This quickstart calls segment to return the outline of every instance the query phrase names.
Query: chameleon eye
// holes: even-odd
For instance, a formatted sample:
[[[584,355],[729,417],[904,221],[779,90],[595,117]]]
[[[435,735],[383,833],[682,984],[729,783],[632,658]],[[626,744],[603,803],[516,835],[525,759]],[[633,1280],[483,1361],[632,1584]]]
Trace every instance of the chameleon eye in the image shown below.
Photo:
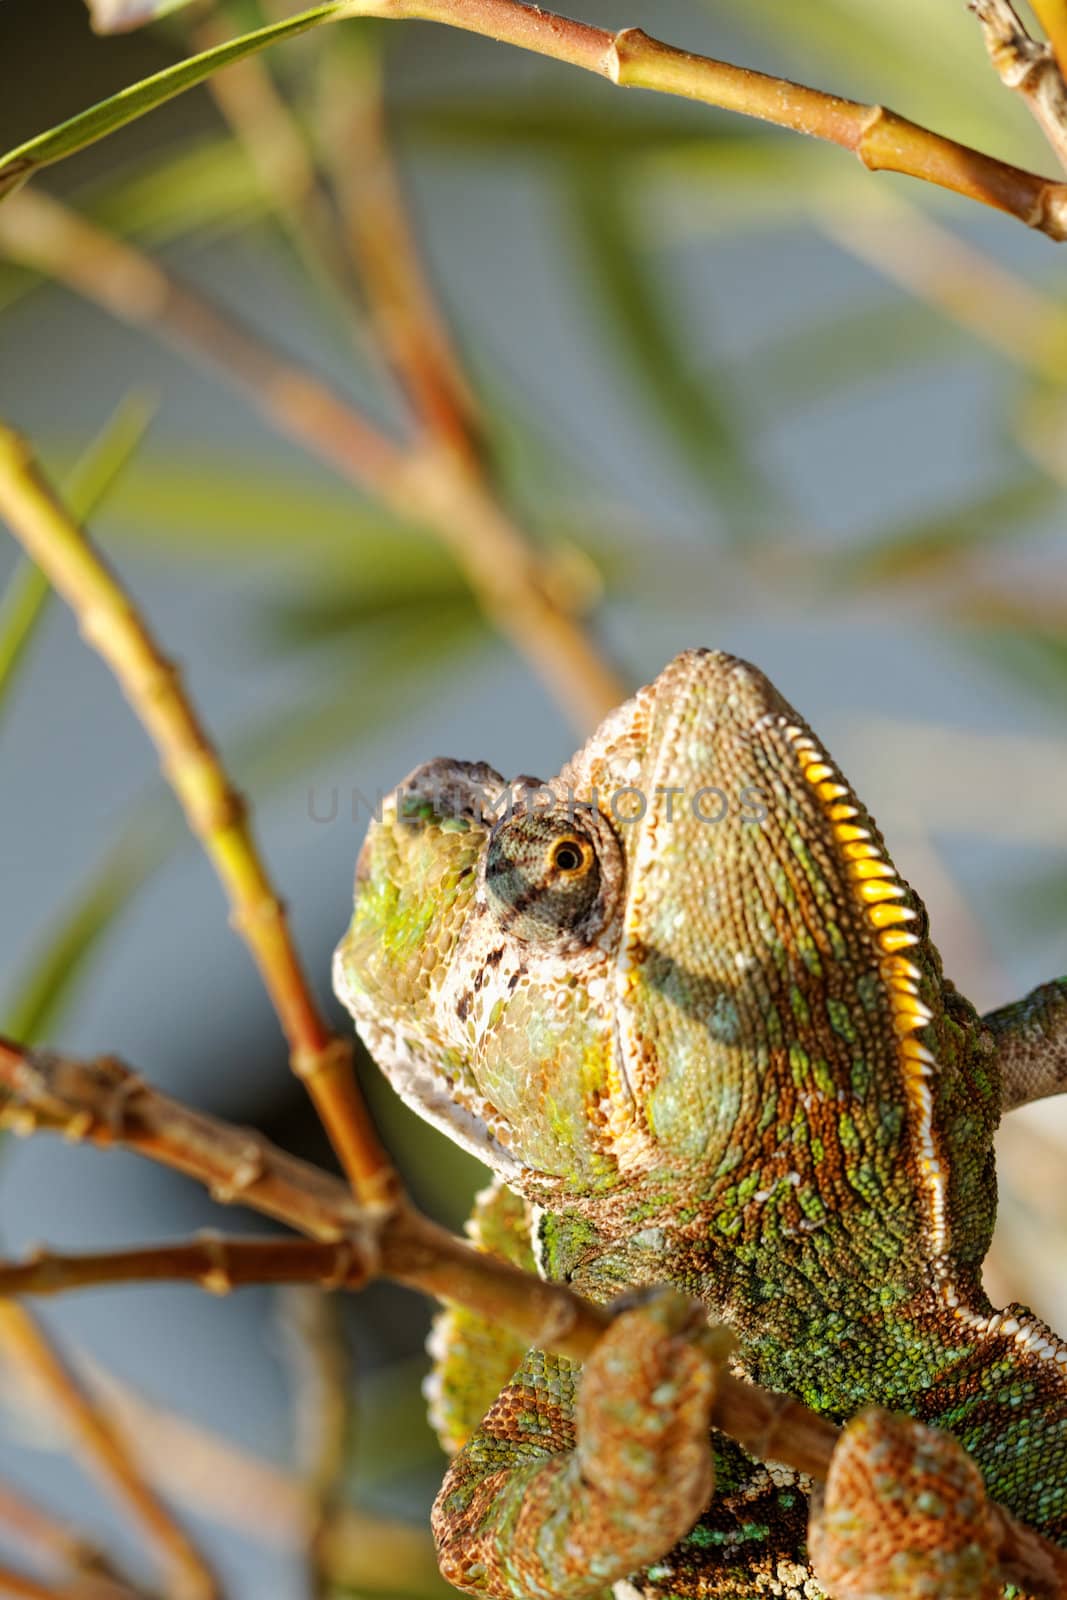
[[[548,854],[548,869],[566,877],[574,877],[588,872],[596,867],[595,854],[588,840],[574,836],[565,836],[556,840],[552,845]]]
[[[592,939],[605,920],[604,876],[596,837],[601,828],[577,826],[571,817],[563,818],[543,813],[525,813],[506,818],[492,830],[485,861],[484,884],[487,903],[504,930],[532,943],[549,943],[568,938]]]

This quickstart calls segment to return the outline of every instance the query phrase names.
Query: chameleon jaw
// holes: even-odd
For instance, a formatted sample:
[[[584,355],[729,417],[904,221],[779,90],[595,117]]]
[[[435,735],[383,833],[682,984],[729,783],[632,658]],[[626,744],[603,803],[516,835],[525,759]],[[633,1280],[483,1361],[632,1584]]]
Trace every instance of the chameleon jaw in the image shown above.
[[[433,1070],[424,1051],[414,1048],[398,1026],[384,1023],[368,1010],[358,989],[351,982],[342,941],[335,952],[333,963],[333,990],[352,1015],[362,1041],[404,1104],[436,1129],[499,1175],[506,1183],[514,1183],[524,1168],[491,1129],[484,1117],[459,1099],[457,1087],[445,1072]]]

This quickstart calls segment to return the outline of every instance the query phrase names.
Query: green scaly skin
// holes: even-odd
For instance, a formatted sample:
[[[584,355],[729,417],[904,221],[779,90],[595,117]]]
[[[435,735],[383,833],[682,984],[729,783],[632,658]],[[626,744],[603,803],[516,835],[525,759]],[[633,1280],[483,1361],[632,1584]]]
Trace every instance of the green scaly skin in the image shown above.
[[[1067,1542],[1067,1349],[1023,1307],[994,1314],[979,1280],[996,1213],[992,1138],[1002,1105],[1001,1061],[1009,1063],[1014,1100],[1028,1096],[1067,1013],[1057,991],[983,1021],[943,975],[920,899],[897,876],[873,821],[801,719],[756,669],[718,652],[688,651],[610,718],[556,780],[508,785],[488,767],[438,760],[413,772],[371,827],[357,870],[354,919],[336,957],[335,984],[372,1052],[405,1101],[484,1161],[522,1202],[539,1270],[596,1300],[671,1284],[737,1332],[742,1372],[841,1420],[875,1402],[946,1428],[972,1452],[992,1496],[1053,1538]],[[476,1427],[490,1396],[447,1343],[498,1373],[513,1350],[461,1316],[439,1330],[438,1416],[453,1443],[465,1437],[434,1510],[443,1571],[471,1593],[580,1599],[626,1578],[649,1595],[823,1595],[807,1559],[808,1486],[707,1431],[709,1367],[680,1296],[648,1295],[620,1315],[581,1375],[568,1363],[532,1350]],[[513,1198],[482,1206],[485,1241],[521,1259],[525,1248]],[[931,1563],[923,1593],[948,1596]]]

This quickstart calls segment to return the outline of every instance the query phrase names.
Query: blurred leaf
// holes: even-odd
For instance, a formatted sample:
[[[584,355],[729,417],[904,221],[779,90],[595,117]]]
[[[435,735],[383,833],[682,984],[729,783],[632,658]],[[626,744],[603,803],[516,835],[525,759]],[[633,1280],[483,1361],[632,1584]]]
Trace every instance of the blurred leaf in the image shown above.
[[[679,456],[712,492],[730,534],[761,531],[771,522],[776,496],[750,452],[742,396],[734,373],[728,385],[713,374],[696,372],[686,337],[667,291],[646,259],[644,241],[630,213],[621,184],[603,165],[582,166],[572,176],[576,220],[594,277],[596,299],[645,402],[667,430]]]
[[[64,500],[77,520],[85,521],[107,495],[142,440],[156,408],[142,396],[135,394],[126,397],[97,437],[68,474],[63,490]],[[42,617],[51,592],[48,582],[35,564],[22,557],[0,602],[0,707],[12,689],[32,637]]]
[[[623,160],[698,142],[704,146],[737,127],[728,113],[651,99],[636,107],[630,100],[585,102],[572,97],[554,99],[550,93],[496,98],[467,97],[436,101],[421,98],[394,105],[391,117],[399,135],[426,144],[435,155],[450,147],[513,158],[516,150],[567,160],[613,158]],[[769,135],[756,131],[751,138],[770,144]]]
[[[897,365],[913,366],[943,358],[945,349],[960,337],[951,323],[926,305],[909,298],[895,296],[856,310],[847,310],[771,340],[762,349],[746,355],[745,374],[750,390],[770,415],[784,410],[795,416],[800,408],[827,400],[849,385],[883,377]]]
[[[131,31],[188,5],[192,0],[86,0],[90,14],[93,31],[105,35]]]
[[[359,502],[347,486],[301,468],[274,470],[259,457],[219,456],[197,449],[195,474],[190,472],[187,452],[174,456],[153,453],[127,473],[108,513],[117,542],[133,536],[140,551],[153,550],[184,558],[246,562],[250,556],[287,559],[305,569],[313,557],[318,572],[329,558],[331,578],[339,565],[358,572],[368,584],[388,581],[388,574],[421,565],[450,570],[453,564],[438,542]]]
[[[851,588],[928,580],[942,574],[977,546],[987,547],[998,541],[1016,540],[1022,526],[1063,500],[1063,489],[1043,475],[1028,471],[1007,486],[989,491],[947,511],[906,521],[842,553],[833,563],[834,587]]]
[[[229,232],[265,214],[269,206],[244,151],[231,137],[198,137],[179,143],[172,150],[137,163],[116,174],[106,183],[87,186],[78,208],[110,231],[137,238],[144,243],[162,244],[186,234],[225,227]]]
[[[51,592],[48,581],[33,562],[21,556],[0,600],[0,708],[13,687],[19,666],[25,661],[25,654],[33,634],[43,614],[45,604]]]
[[[384,627],[357,668],[345,664],[356,659],[346,650],[337,648],[320,680],[315,698],[286,710],[274,710],[254,734],[234,743],[230,750],[233,768],[254,794],[275,788],[300,773],[307,774],[333,753],[346,750],[380,728],[392,728],[403,715],[427,703],[429,685],[447,682],[447,674],[473,646],[486,640],[486,627],[472,607],[471,612],[417,620],[413,625]]]
[[[328,0],[320,5],[186,59],[123,90],[70,119],[28,141],[0,157],[0,196],[21,185],[32,173],[76,153],[201,82],[220,69],[287,38],[345,15],[345,0]]]
[[[168,855],[183,834],[175,817],[169,829],[158,821],[160,794],[149,803],[143,803],[126,817],[118,842],[105,856],[79,894],[75,894],[41,942],[38,953],[27,961],[23,974],[11,985],[14,999],[5,1004],[3,1030],[21,1042],[32,1043],[49,1034],[86,973],[100,943],[137,890]],[[157,815],[156,826],[151,825],[150,814]]]
[[[409,587],[396,587],[376,593],[359,586],[344,594],[332,586],[319,594],[311,593],[301,600],[264,606],[260,613],[256,631],[262,643],[276,649],[329,646],[371,623],[392,627],[401,621],[417,627],[435,622],[473,621],[479,612],[469,588],[458,572],[448,575],[445,584],[435,584],[429,576],[425,582],[416,581]]]
[[[1015,679],[1021,685],[1045,699],[1053,710],[1061,714],[1067,706],[1067,634],[1041,630],[1001,629],[974,629],[969,635],[970,646],[978,656],[989,663],[1000,675]]]

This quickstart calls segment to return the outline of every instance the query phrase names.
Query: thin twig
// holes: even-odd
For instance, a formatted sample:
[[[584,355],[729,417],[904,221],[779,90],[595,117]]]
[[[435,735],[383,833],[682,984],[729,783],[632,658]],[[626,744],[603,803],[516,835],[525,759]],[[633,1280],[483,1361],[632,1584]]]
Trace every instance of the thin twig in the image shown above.
[[[423,268],[386,133],[380,55],[371,47],[338,49],[327,56],[317,95],[322,150],[345,230],[349,252],[359,270],[376,334],[406,396],[428,432],[477,469],[480,459],[481,430],[476,405]]]
[[[242,392],[269,423],[401,517],[423,523],[449,547],[488,619],[523,655],[584,734],[625,697],[626,689],[561,591],[559,578],[453,455],[433,446],[405,451],[369,425],[362,415],[307,369],[276,353],[267,343],[168,274],[162,266],[47,196],[29,191],[0,206],[0,251],[68,285],[131,325],[146,328],[209,366]]]
[[[581,1361],[588,1357],[608,1324],[611,1311],[583,1300],[561,1285],[543,1282],[460,1240],[404,1204],[393,1211],[362,1214],[339,1182],[257,1140],[252,1170],[234,1170],[248,1157],[249,1135],[159,1095],[113,1060],[88,1063],[20,1047],[0,1038],[0,1083],[13,1097],[3,1119],[23,1133],[40,1126],[101,1145],[123,1145],[195,1177],[217,1194],[221,1174],[225,1195],[321,1235],[342,1216],[354,1217],[355,1226],[349,1236],[354,1255],[362,1250],[369,1277],[375,1270],[421,1292],[462,1305],[513,1330],[532,1344]],[[758,1388],[719,1369],[712,1423],[759,1458],[781,1462],[822,1481],[841,1430],[799,1401]],[[1067,1553],[997,1508],[1003,1552],[1014,1578],[1037,1600],[1058,1600],[1067,1581]]]
[[[119,1429],[101,1407],[93,1403],[76,1380],[35,1318],[15,1300],[0,1299],[0,1349],[5,1360],[16,1366],[28,1381],[38,1383],[50,1399],[86,1460],[112,1488],[140,1524],[170,1572],[174,1594],[186,1600],[217,1600],[220,1592],[206,1561],[147,1483]]]
[[[0,1525],[11,1540],[28,1553],[42,1558],[51,1566],[70,1567],[100,1571],[103,1567],[103,1555],[94,1542],[80,1531],[72,1527],[68,1520],[42,1507],[6,1482],[0,1481]]]
[[[431,21],[494,39],[587,70],[621,87],[637,87],[682,96],[831,142],[856,154],[869,170],[892,170],[930,182],[1006,212],[1057,240],[1067,238],[1067,185],[1015,167],[935,133],[880,105],[865,105],[782,79],[673,47],[633,27],[612,33],[517,0],[348,0],[335,6],[320,6],[287,19],[286,38],[320,25],[356,17]],[[0,196],[13,192],[41,168],[88,146],[116,127],[116,119],[96,106],[41,141],[31,140],[0,158]],[[193,70],[189,61],[146,82],[122,121],[131,121],[218,69],[204,56]],[[277,42],[277,30],[267,29],[217,47],[219,66]]]
[[[151,1479],[173,1499],[214,1522],[288,1549],[302,1545],[306,1532],[306,1489],[296,1475],[260,1458],[187,1417],[175,1413],[146,1398],[94,1362],[86,1360],[86,1377],[136,1441]],[[382,1514],[347,1506],[337,1512],[324,1539],[322,1559],[336,1585],[387,1595],[421,1592],[438,1577],[428,1531]]]
[[[344,1240],[330,1243],[289,1237],[255,1239],[231,1238],[202,1231],[195,1239],[103,1252],[62,1253],[39,1246],[20,1262],[0,1260],[0,1297],[31,1294],[40,1297],[83,1288],[128,1283],[191,1282],[211,1294],[224,1295],[236,1289],[253,1285],[314,1283],[328,1289],[359,1286],[366,1278],[366,1263],[355,1258],[350,1245]],[[0,1492],[0,1517],[3,1521],[3,1498]]]
[[[148,1600],[141,1592],[105,1576],[86,1574],[54,1583],[44,1581],[0,1564],[0,1596],[7,1600]]]
[[[1067,314],[1057,299],[1019,276],[974,243],[955,234],[917,206],[895,195],[851,192],[846,204],[814,200],[811,213],[821,230],[838,245],[916,298],[931,306],[1017,366],[1060,385],[1067,381]]]
[[[265,195],[285,229],[317,288],[329,295],[361,348],[368,346],[366,330],[355,300],[351,269],[338,240],[331,208],[300,124],[276,87],[265,61],[251,57],[209,77],[207,87],[254,170]],[[191,25],[188,35],[196,51],[205,51],[233,37],[215,17]]]
[[[990,59],[1002,82],[1023,99],[1062,166],[1067,170],[1067,84],[1051,45],[1040,44],[1030,37],[1009,0],[969,0],[970,8],[979,20]]]
[[[308,1590],[315,1600],[325,1600],[333,1587],[326,1556],[330,1531],[341,1509],[341,1488],[348,1456],[354,1400],[352,1375],[337,1304],[318,1288],[294,1288],[282,1297],[282,1319],[292,1376],[292,1413],[296,1435],[296,1455],[304,1485],[305,1525],[302,1544],[308,1567]]]
[[[333,1036],[316,1006],[289,931],[285,913],[256,848],[243,799],[232,786],[184,690],[176,666],[163,655],[117,578],[108,569],[40,474],[27,447],[16,434],[0,426],[0,512],[25,549],[76,613],[84,639],[107,661],[160,754],[163,771],[180,802],[189,825],[215,867],[231,907],[231,920],[251,951],[289,1043],[292,1069],[305,1083],[349,1179],[367,1204],[388,1202],[395,1187],[395,1172],[373,1129],[355,1080],[352,1042]]]

